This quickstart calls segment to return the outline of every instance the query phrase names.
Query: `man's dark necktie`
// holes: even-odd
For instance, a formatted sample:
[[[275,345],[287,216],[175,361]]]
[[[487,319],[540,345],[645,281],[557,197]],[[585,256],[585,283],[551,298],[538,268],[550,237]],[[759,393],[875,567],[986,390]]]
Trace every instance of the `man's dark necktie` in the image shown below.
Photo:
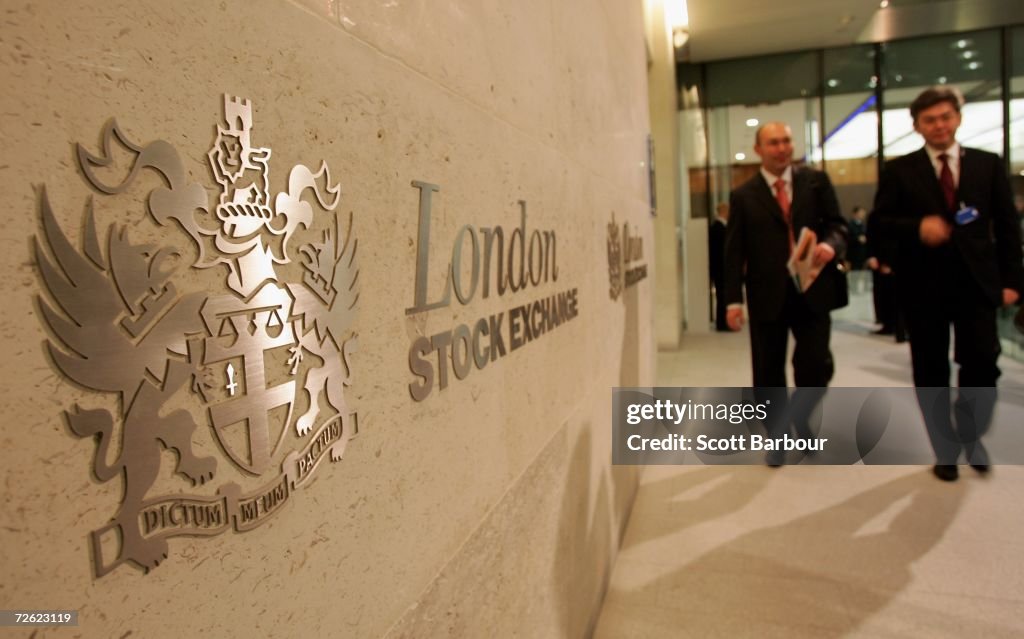
[[[949,159],[946,153],[942,153],[939,157],[942,165],[941,167],[939,179],[940,184],[948,211],[955,211],[955,206],[956,190],[954,184],[952,172],[949,165]]]

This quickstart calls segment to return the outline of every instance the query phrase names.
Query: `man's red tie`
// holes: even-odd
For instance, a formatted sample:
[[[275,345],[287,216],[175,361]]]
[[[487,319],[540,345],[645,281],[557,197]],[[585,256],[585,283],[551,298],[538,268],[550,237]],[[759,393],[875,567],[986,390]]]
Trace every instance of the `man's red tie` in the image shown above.
[[[782,179],[777,179],[773,186],[775,190],[776,199],[782,211],[788,230],[790,250],[792,250],[794,243],[794,237],[791,218],[790,203],[789,197],[786,190],[786,182]]]
[[[939,157],[942,165],[939,178],[940,184],[948,211],[954,211],[955,205],[956,190],[954,184],[952,172],[949,165],[949,159],[946,153],[942,153]]]

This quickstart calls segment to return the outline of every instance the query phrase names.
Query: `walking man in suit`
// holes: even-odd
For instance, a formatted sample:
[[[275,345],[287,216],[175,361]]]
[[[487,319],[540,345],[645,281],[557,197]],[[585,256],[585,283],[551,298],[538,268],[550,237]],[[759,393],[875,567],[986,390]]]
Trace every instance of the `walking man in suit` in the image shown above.
[[[1018,302],[1024,281],[1020,233],[1005,168],[998,155],[959,146],[955,136],[961,121],[962,94],[954,87],[938,86],[924,90],[909,106],[915,129],[925,140],[925,148],[887,163],[874,201],[882,232],[889,235],[896,245],[894,269],[909,331],[914,383],[937,462],[933,473],[943,481],[957,480],[960,451],[977,471],[988,472],[990,461],[980,439],[988,428],[996,398],[995,383],[1001,372],[996,364],[1000,350],[996,320],[997,308]],[[957,401],[950,411],[949,325],[954,331],[954,360],[959,364]]]
[[[825,172],[792,166],[793,148],[791,129],[784,123],[771,122],[757,129],[754,150],[762,158],[759,172],[731,193],[725,252],[727,323],[736,332],[743,324],[743,284],[749,313],[753,382],[758,400],[771,398],[773,410],[767,425],[770,436],[777,437],[789,432],[790,418],[786,412],[786,379],[785,368],[788,334],[792,331],[796,345],[792,361],[795,386],[816,389],[793,399],[793,421],[799,437],[810,437],[805,420],[822,395],[835,370],[829,346],[831,323],[829,311],[846,304],[846,276],[837,270],[837,256],[841,258],[846,247],[847,229],[833,186]],[[787,267],[796,240],[804,228],[815,233],[817,241],[812,262],[823,269],[806,291],[799,291]],[[769,455],[769,465],[782,464],[782,455]]]

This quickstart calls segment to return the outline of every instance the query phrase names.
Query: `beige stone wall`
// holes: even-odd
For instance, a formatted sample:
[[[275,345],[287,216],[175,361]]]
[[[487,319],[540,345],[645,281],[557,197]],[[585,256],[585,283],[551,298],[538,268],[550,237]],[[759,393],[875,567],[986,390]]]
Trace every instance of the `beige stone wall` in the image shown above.
[[[645,161],[648,121],[643,6],[606,0],[501,2],[155,1],[26,4],[6,8],[0,36],[6,88],[0,97],[1,180],[9,207],[3,238],[0,377],[4,385],[2,508],[0,512],[0,608],[80,610],[78,629],[41,629],[35,637],[436,636],[583,636],[594,619],[637,481],[632,469],[610,467],[610,387],[653,383],[652,277],[610,300],[606,237],[611,215],[639,230],[653,272],[654,227],[648,212]],[[201,184],[213,205],[219,190],[206,159],[221,119],[224,93],[249,99],[254,107],[252,145],[271,148],[269,193],[284,191],[291,166],[327,164],[341,191],[339,211],[358,239],[358,316],[345,335],[358,343],[344,400],[358,416],[359,432],[338,462],[324,461],[267,522],[250,531],[169,539],[167,559],[147,574],[128,563],[95,578],[88,540],[116,514],[124,482],[91,477],[96,442],[73,435],[62,414],[75,407],[121,412],[116,394],[92,391],[66,380],[48,357],[37,295],[44,296],[32,239],[41,236],[42,187],[73,247],[83,250],[85,206],[91,197],[103,255],[110,225],[127,225],[130,241],[179,250],[177,287],[201,295],[225,295],[226,266],[194,270],[195,246],[174,223],[159,228],[146,213],[146,197],[162,180],[147,170],[121,195],[105,195],[90,187],[75,164],[74,143],[99,153],[102,126],[112,116],[135,144],[164,140],[176,149],[188,181]],[[437,184],[431,227],[429,299],[439,298],[456,233],[462,226],[515,228],[521,199],[527,202],[527,229],[556,232],[558,280],[448,306],[413,315],[418,195],[413,180]],[[520,306],[569,289],[578,290],[579,316],[465,377],[415,403],[410,395],[409,349],[412,342],[502,312]],[[197,396],[186,385],[168,398],[158,421],[185,410],[199,426],[190,439],[195,452],[218,459],[215,477],[198,488],[173,471],[177,458],[148,432],[124,458],[160,460],[150,497],[188,493],[213,498],[228,481],[250,491],[281,474],[276,465],[258,478],[229,464]],[[274,267],[281,283],[302,280],[299,246],[321,241],[326,219],[316,206],[315,223],[294,233],[290,263]],[[267,375],[287,378],[281,353],[267,360]],[[280,450],[296,450],[309,442],[289,429]],[[116,364],[119,356],[96,352],[94,337],[79,348]],[[122,150],[122,161],[103,175],[125,174],[131,154]],[[141,486],[140,466],[131,462],[129,482]],[[94,296],[76,319],[95,318]],[[121,423],[108,462],[120,452]]]

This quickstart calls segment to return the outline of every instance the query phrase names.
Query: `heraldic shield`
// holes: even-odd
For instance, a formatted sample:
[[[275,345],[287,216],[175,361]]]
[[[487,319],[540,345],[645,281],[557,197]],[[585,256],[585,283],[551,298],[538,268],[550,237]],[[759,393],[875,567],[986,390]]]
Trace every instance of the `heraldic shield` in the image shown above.
[[[71,434],[96,441],[92,471],[100,482],[121,478],[124,498],[109,522],[91,533],[90,549],[97,578],[129,561],[148,572],[168,558],[168,539],[180,536],[200,537],[252,530],[283,510],[297,490],[305,486],[324,460],[340,461],[350,439],[358,433],[357,414],[347,405],[344,388],[351,385],[358,289],[357,241],[353,237],[353,214],[344,230],[336,212],[341,195],[324,162],[315,173],[303,164],[291,167],[286,190],[272,197],[269,190],[270,148],[253,147],[253,110],[250,101],[224,95],[224,112],[206,159],[220,191],[212,197],[202,184],[190,181],[176,149],[161,139],[141,146],[130,141],[112,119],[104,128],[99,155],[77,146],[78,165],[89,184],[104,196],[102,209],[88,199],[78,249],[58,223],[45,189],[38,194],[42,232],[34,239],[40,286],[39,316],[50,335],[45,347],[55,368],[79,388],[113,396],[90,407],[76,404],[64,412]],[[158,240],[140,243],[129,236],[129,227],[110,222],[100,234],[97,219],[123,199],[116,197],[137,183],[151,186],[136,234],[144,221]],[[195,255],[190,266],[179,270],[183,249],[160,238],[169,229],[184,229]],[[177,452],[174,470],[161,468],[161,449]],[[223,286],[218,292],[196,274],[210,269]],[[166,487],[184,481],[183,490],[168,492]],[[298,263],[287,251],[297,243]],[[119,174],[113,166],[130,166]]]
[[[254,475],[261,475],[270,469],[275,454],[283,442],[287,427],[292,419],[296,387],[295,380],[268,387],[266,371],[269,352],[282,347],[292,348],[296,341],[290,323],[281,318],[291,317],[292,301],[287,291],[267,282],[252,299],[245,304],[230,295],[209,299],[202,312],[203,320],[210,337],[203,339],[203,361],[205,365],[225,369],[227,400],[209,406],[210,422],[223,449],[238,466]],[[243,447],[233,444],[239,437],[232,437],[231,428],[244,429]],[[272,414],[284,413],[274,424]],[[233,361],[241,361],[237,368]]]

